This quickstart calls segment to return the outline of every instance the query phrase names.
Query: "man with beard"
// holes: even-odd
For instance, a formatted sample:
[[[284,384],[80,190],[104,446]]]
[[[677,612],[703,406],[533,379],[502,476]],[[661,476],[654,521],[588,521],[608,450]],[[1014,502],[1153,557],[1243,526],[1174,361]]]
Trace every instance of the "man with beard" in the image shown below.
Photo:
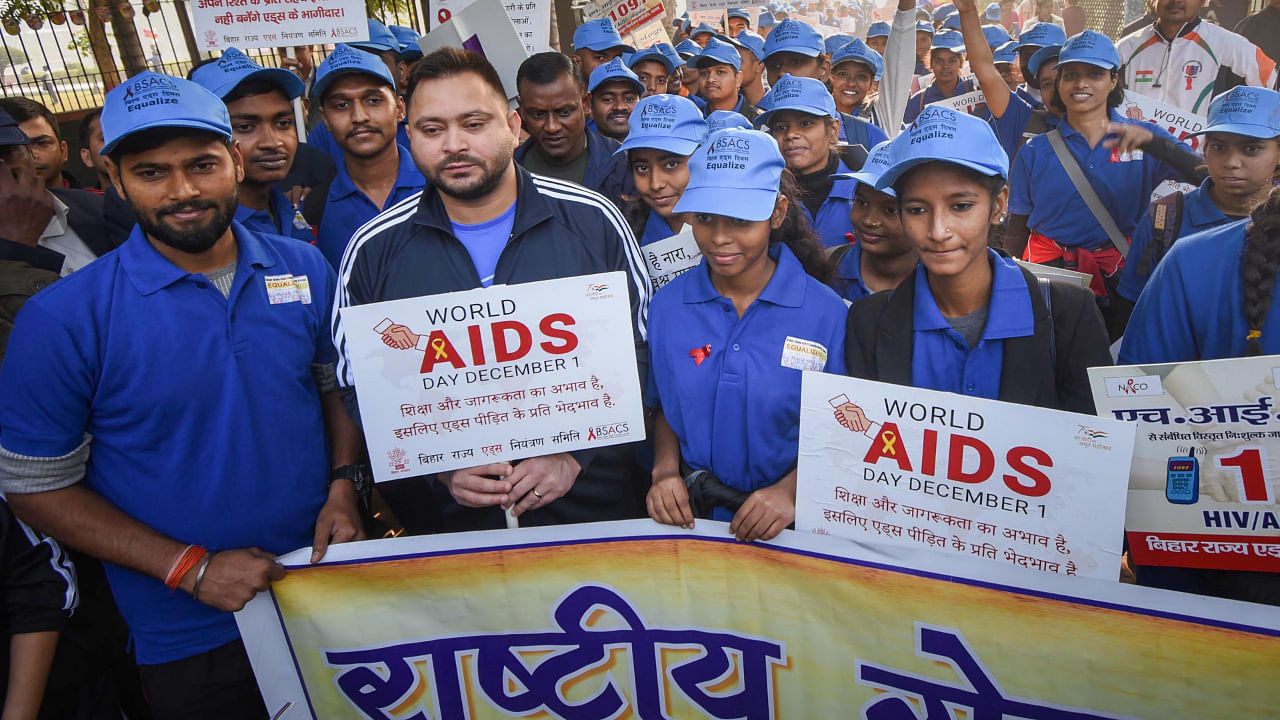
[[[318,68],[311,95],[319,106],[325,124],[337,141],[342,151],[337,174],[330,184],[316,243],[335,269],[355,230],[379,213],[421,190],[426,182],[414,164],[408,148],[396,143],[397,126],[404,114],[404,103],[396,94],[394,81],[386,65],[374,55],[339,44]]]
[[[315,562],[331,544],[361,537],[357,494],[359,437],[333,385],[335,355],[326,330],[335,277],[319,253],[306,243],[254,232],[233,221],[242,162],[224,103],[196,83],[143,71],[108,93],[101,119],[112,182],[133,207],[138,223],[123,247],[33,297],[20,311],[0,375],[0,486],[16,514],[31,526],[104,561],[112,590],[129,627],[153,718],[267,718],[232,613],[285,574],[271,556],[312,543]]]
[[[239,187],[240,203],[234,219],[250,230],[296,238],[311,243],[317,237],[297,206],[273,185],[284,179],[291,169],[298,145],[292,101],[303,93],[303,82],[292,72],[277,68],[264,68],[235,48],[229,48],[215,61],[201,66],[192,72],[191,79],[222,99],[230,114],[233,136],[244,157],[244,177]]]
[[[578,67],[565,55],[552,51],[533,55],[522,62],[517,72],[518,107],[524,129],[530,138],[514,150],[515,161],[531,172],[573,183],[602,194],[620,208],[626,207],[623,197],[634,195],[634,184],[624,155],[615,155],[620,143],[587,128],[585,84]]]
[[[649,287],[638,246],[621,213],[604,196],[563,180],[530,174],[512,159],[521,126],[521,115],[508,110],[507,95],[495,70],[481,55],[456,48],[443,48],[427,55],[416,65],[409,79],[409,124],[415,161],[430,182],[419,198],[411,198],[380,215],[356,233],[339,269],[339,291],[332,318],[335,347],[346,348],[342,308],[403,298],[623,270],[626,274],[637,358],[643,376],[647,361],[645,334]],[[530,458],[516,463],[495,463],[418,479],[435,495],[446,531],[505,528],[503,507],[511,509],[522,525],[543,525],[629,518],[644,514],[632,479],[633,451],[627,445]],[[345,352],[340,350],[338,376],[350,405],[358,392]],[[387,334],[412,331],[393,324]]]

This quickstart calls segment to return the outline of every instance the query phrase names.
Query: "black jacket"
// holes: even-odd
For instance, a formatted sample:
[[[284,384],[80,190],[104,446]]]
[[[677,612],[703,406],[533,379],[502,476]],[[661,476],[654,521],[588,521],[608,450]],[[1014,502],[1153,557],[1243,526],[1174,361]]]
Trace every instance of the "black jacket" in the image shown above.
[[[592,130],[586,129],[588,159],[582,186],[606,196],[619,210],[625,210],[627,203],[623,200],[623,196],[633,197],[635,193],[634,181],[627,162],[626,153],[614,154],[622,145],[617,141]],[[534,142],[531,137],[515,149],[514,156],[516,163],[522,166],[525,157]]]
[[[1005,339],[998,400],[1094,415],[1095,411],[1086,368],[1112,365],[1107,333],[1091,291],[1061,283],[1051,283],[1052,324],[1035,276],[1022,269],[1031,298],[1035,327],[1033,336]],[[850,376],[908,386],[912,386],[913,318],[916,277],[914,272],[896,288],[861,299],[851,306],[847,322],[846,362]],[[1056,353],[1057,365],[1053,375],[1043,371]],[[1050,344],[1051,326],[1054,337],[1054,349]]]
[[[49,190],[68,207],[68,225],[94,255],[99,257],[116,248],[127,236],[119,237],[109,229],[104,221],[104,196],[94,192],[85,190],[56,188]],[[0,237],[0,260],[11,260],[26,263],[34,267],[56,272],[61,272],[63,260],[62,254],[48,248],[28,246]]]
[[[510,236],[498,260],[492,284],[516,284],[621,270],[627,272],[632,324],[641,388],[648,374],[646,333],[649,281],[638,246],[620,212],[605,197],[568,182],[534,175],[517,166],[518,185],[515,215]],[[473,289],[482,285],[469,252],[453,234],[451,222],[435,188],[431,187],[387,210],[355,232],[338,269],[336,308]],[[583,470],[568,495],[521,517],[521,525],[543,525],[629,518],[644,515],[632,485],[633,452],[630,445],[572,452]],[[444,486],[434,486],[446,530],[492,529],[506,527],[501,508],[469,509],[457,504]],[[336,311],[333,323],[334,346],[338,349],[338,382],[352,415],[358,419],[355,382],[345,355],[345,330]]]

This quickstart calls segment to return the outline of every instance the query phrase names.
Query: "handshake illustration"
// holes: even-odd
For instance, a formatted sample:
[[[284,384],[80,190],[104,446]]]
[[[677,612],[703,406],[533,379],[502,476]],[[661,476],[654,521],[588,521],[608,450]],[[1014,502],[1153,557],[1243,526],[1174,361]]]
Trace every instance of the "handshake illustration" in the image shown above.
[[[855,433],[862,434],[871,429],[874,423],[868,419],[863,410],[849,399],[847,395],[841,394],[829,400],[829,404],[833,407],[836,421],[843,427]]]
[[[374,332],[379,333],[387,346],[400,350],[415,349],[423,337],[415,333],[406,326],[394,323],[389,318],[385,318],[373,328]]]

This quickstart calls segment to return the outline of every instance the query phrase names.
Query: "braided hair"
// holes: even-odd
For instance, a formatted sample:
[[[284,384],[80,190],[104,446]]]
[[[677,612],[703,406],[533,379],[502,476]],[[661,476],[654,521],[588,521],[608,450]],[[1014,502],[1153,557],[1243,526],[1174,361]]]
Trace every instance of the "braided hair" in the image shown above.
[[[1243,311],[1249,327],[1245,356],[1262,356],[1261,330],[1271,307],[1273,294],[1280,271],[1280,187],[1273,189],[1266,200],[1252,211],[1251,220],[1246,229],[1244,245],[1241,256],[1241,275],[1243,282]]]

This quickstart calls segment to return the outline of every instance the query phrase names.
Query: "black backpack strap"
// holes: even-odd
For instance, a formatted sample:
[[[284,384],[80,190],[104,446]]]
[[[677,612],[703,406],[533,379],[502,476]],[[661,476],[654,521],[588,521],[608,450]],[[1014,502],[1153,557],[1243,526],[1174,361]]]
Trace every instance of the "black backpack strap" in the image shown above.
[[[1048,110],[1034,110],[1028,120],[1020,140],[1019,146],[1025,143],[1035,136],[1044,134],[1049,130],[1046,118],[1048,114]]]
[[[1057,368],[1056,337],[1056,330],[1053,317],[1053,307],[1051,289],[1052,281],[1045,277],[1037,277],[1040,292],[1048,310],[1049,330],[1049,344],[1051,362],[1056,378]]]
[[[1137,272],[1144,277],[1149,277],[1155,266],[1169,250],[1179,236],[1184,204],[1183,192],[1177,191],[1164,196],[1150,204],[1149,210],[1152,226],[1152,235],[1151,240],[1144,249],[1138,261]]]

